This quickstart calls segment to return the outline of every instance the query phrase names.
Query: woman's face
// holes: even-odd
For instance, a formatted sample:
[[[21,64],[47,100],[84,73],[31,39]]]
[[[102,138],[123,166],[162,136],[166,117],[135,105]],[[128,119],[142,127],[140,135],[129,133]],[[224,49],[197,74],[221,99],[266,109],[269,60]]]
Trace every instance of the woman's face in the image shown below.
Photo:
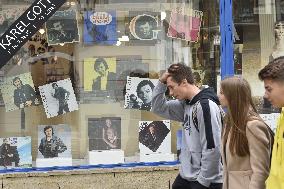
[[[138,95],[138,96],[143,102],[144,103],[150,103],[152,99],[152,88],[148,85],[144,85],[146,86],[141,87],[137,95]]]
[[[225,96],[223,92],[223,89],[221,88],[218,96],[219,98],[220,103],[223,108],[228,106],[228,102],[226,97]]]

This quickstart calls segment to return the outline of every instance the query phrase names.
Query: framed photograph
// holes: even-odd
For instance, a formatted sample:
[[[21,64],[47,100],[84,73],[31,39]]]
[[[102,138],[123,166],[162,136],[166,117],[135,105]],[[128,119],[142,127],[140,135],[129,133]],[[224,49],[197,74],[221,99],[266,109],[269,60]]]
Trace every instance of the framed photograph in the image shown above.
[[[48,118],[60,115],[71,112],[77,110],[78,110],[78,106],[74,92],[70,78],[62,80],[59,81],[44,85],[39,87],[40,94],[43,102],[44,107],[47,117]]]
[[[7,138],[0,138],[0,167],[1,169],[14,168],[25,168],[32,167],[32,163],[31,144],[31,137],[11,137]]]
[[[67,9],[69,10],[60,11],[56,11],[56,13],[46,22],[47,40],[49,45],[54,45],[68,43],[79,42],[80,37],[79,34],[77,19],[76,14],[76,10],[74,9]]]
[[[71,152],[71,129],[68,125],[64,124],[59,124],[61,125],[39,125],[38,128],[38,151],[37,158],[48,158],[67,157],[72,157]]]
[[[100,118],[89,118],[88,121],[88,127],[89,147],[89,151],[96,150],[106,150],[117,149],[121,149],[121,118],[119,117],[104,117]]]
[[[85,44],[92,44],[109,45],[113,45],[117,43],[117,39],[116,18],[116,12],[114,11],[86,11],[84,14],[84,35],[83,39]]]
[[[171,141],[170,124],[170,120],[166,120],[162,121],[139,121],[139,145],[140,153],[144,154],[157,153],[171,153]]]
[[[158,81],[158,79],[141,78],[137,77],[127,77],[125,100],[124,108],[131,109],[136,109],[150,111],[152,107],[151,103],[153,90],[156,85],[157,85]]]
[[[6,112],[7,112],[27,107],[37,105],[39,104],[39,101],[36,95],[36,94],[32,78],[31,73],[26,73],[18,75],[12,77],[8,77],[4,79],[0,86],[1,91],[5,106]]]

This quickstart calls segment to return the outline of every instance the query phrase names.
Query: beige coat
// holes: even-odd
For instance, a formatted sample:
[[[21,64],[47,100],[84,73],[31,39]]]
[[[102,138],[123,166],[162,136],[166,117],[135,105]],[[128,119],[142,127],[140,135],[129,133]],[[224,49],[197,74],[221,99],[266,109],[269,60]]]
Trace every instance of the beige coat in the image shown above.
[[[226,149],[222,146],[222,156],[224,167],[223,180],[224,178],[223,189],[265,189],[265,182],[269,174],[270,165],[271,137],[268,129],[266,125],[262,122],[258,120],[254,120],[247,123],[246,135],[248,140],[250,155],[244,157],[240,157],[236,155],[232,155],[229,150],[229,138],[226,144]]]

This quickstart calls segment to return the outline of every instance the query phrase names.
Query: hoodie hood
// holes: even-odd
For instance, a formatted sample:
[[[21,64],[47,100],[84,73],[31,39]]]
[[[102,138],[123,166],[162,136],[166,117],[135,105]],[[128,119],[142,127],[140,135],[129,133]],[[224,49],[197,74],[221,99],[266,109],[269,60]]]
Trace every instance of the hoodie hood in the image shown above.
[[[206,88],[202,90],[196,95],[193,97],[191,101],[189,101],[189,105],[193,105],[194,104],[198,101],[199,101],[203,99],[209,99],[216,103],[218,105],[220,105],[219,99],[214,90],[212,87],[208,87],[210,88]]]

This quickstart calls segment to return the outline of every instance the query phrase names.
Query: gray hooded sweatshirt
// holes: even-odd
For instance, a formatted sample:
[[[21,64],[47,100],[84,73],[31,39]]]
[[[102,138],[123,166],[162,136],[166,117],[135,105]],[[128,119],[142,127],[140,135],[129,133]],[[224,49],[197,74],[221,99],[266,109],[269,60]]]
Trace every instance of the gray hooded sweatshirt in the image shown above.
[[[157,114],[165,118],[181,122],[183,122],[182,139],[182,144],[180,158],[181,165],[180,168],[180,177],[189,181],[197,181],[204,186],[209,187],[211,183],[222,183],[222,173],[221,150],[221,140],[222,118],[219,100],[212,88],[205,88],[190,100],[166,100],[165,93],[167,86],[159,81],[153,92],[152,101],[152,111]]]

